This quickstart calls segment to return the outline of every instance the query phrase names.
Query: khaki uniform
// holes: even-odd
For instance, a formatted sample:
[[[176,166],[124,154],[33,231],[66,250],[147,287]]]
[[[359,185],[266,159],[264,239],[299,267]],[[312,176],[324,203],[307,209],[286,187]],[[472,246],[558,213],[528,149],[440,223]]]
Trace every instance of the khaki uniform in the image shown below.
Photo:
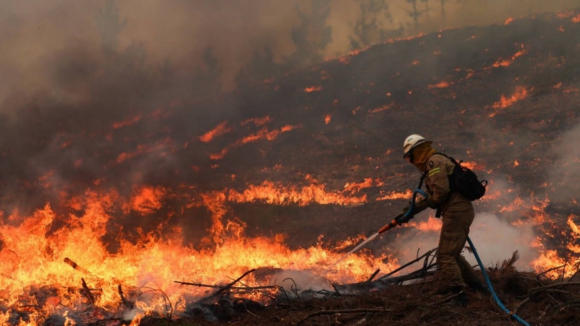
[[[460,253],[465,245],[469,230],[474,218],[474,209],[472,203],[456,192],[450,192],[448,176],[452,174],[455,164],[445,156],[436,154],[430,156],[426,163],[427,174],[425,182],[429,198],[426,203],[432,208],[440,209],[443,223],[440,236],[437,257],[439,278],[449,286],[460,286],[471,285],[479,281],[472,267]]]

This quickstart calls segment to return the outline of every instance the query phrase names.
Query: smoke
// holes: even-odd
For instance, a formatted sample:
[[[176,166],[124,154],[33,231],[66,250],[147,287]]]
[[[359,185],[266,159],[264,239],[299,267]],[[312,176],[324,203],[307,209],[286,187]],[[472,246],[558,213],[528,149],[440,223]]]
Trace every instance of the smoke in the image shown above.
[[[312,58],[334,57],[351,52],[351,38],[364,1],[302,0],[275,2],[263,0],[173,1],[150,1],[143,3],[107,0],[84,4],[62,0],[50,1],[32,0],[5,3],[0,14],[0,36],[4,43],[0,51],[0,127],[4,133],[0,143],[3,165],[0,171],[1,189],[0,205],[8,215],[15,209],[32,209],[73,194],[83,193],[87,188],[116,189],[123,195],[130,194],[137,185],[143,183],[172,187],[186,180],[201,187],[210,187],[214,181],[212,162],[207,156],[206,147],[194,139],[222,121],[230,119],[249,118],[242,99],[234,94],[236,76],[259,53],[268,58],[278,74],[309,64]],[[388,9],[377,28],[388,32],[402,30],[401,37],[444,28],[501,21],[508,15],[520,15],[543,10],[561,10],[576,5],[577,1],[542,2],[522,1],[492,1],[485,4],[446,2],[443,11],[433,5],[431,9],[422,8],[417,23],[410,18],[408,1],[388,2]],[[295,55],[298,49],[312,49],[308,55]],[[292,65],[289,59],[298,57],[303,61]],[[195,171],[200,167],[206,168],[201,173]]]
[[[518,251],[520,258],[515,265],[518,270],[532,270],[530,263],[537,257],[538,252],[530,245],[537,239],[531,225],[515,226],[495,214],[482,212],[477,214],[471,227],[469,235],[485,267],[490,267],[510,258],[513,251]],[[422,231],[418,233],[413,231],[408,232],[397,239],[398,247],[396,258],[403,263],[412,261],[427,251],[438,246],[440,230],[434,231]],[[478,265],[475,256],[464,249],[462,255],[473,265]],[[412,270],[417,269],[421,266],[415,265],[408,268]]]
[[[550,182],[554,190],[554,200],[559,203],[566,203],[577,200],[580,196],[578,196],[580,189],[580,149],[577,145],[578,139],[580,139],[580,124],[572,129],[562,134],[561,139],[558,140],[558,145],[554,146],[553,150],[556,157],[554,168],[550,169],[548,174]]]
[[[493,266],[499,262],[510,258],[513,251],[518,251],[520,259],[515,263],[515,267],[519,270],[532,270],[531,262],[537,257],[538,253],[531,245],[537,239],[531,225],[515,226],[500,218],[497,215],[489,213],[481,213],[476,215],[469,238],[471,238],[484,266]],[[474,265],[477,263],[474,255],[466,254],[466,259]]]
[[[331,289],[327,280],[308,271],[290,270],[284,270],[272,275],[271,280],[271,284],[283,287],[286,292],[290,294],[307,290],[318,291],[325,289],[327,290]]]

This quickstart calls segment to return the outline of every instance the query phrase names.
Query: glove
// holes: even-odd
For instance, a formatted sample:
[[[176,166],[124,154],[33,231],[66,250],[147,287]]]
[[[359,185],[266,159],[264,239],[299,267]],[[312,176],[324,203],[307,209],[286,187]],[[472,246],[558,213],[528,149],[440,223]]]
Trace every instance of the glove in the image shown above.
[[[408,221],[414,217],[414,216],[413,212],[412,212],[406,216],[404,215],[409,211],[410,207],[409,205],[408,207],[404,208],[394,219],[397,223],[397,225],[401,225],[408,222]]]
[[[433,209],[437,209],[439,206],[439,204],[434,202],[431,196],[427,199],[427,203],[428,207],[432,208]]]

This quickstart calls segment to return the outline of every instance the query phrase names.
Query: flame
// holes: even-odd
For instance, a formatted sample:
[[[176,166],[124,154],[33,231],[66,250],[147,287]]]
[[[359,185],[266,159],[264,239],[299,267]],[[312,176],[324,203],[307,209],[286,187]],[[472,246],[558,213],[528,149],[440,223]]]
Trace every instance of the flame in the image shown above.
[[[496,62],[491,66],[495,68],[500,67],[507,67],[511,65],[517,58],[527,53],[527,50],[524,49],[524,45],[522,43],[521,47],[522,49],[514,54],[511,58],[502,60],[501,59],[496,61]]]
[[[325,115],[324,120],[326,125],[328,125],[330,123],[331,119],[332,116],[330,114],[326,114],[328,115]]]
[[[103,242],[115,203],[124,200],[114,191],[104,194],[89,192],[70,200],[82,215],[59,216],[47,205],[24,219],[13,214],[7,221],[23,220],[18,226],[0,224],[0,238],[2,245],[0,252],[0,303],[11,310],[29,304],[31,313],[26,325],[37,325],[51,315],[68,316],[82,314],[88,320],[97,320],[114,317],[123,312],[120,306],[119,285],[125,294],[132,293],[136,308],[132,324],[138,324],[141,317],[154,313],[166,312],[167,302],[178,303],[206,296],[204,288],[181,286],[173,281],[199,282],[205,284],[219,284],[252,268],[269,267],[319,272],[343,256],[340,250],[352,245],[365,237],[355,237],[338,244],[335,250],[324,249],[321,243],[308,248],[291,250],[284,243],[285,236],[278,234],[268,237],[244,237],[244,224],[238,221],[223,221],[229,210],[227,202],[242,202],[295,203],[302,205],[313,202],[324,204],[346,204],[363,202],[365,197],[349,197],[337,192],[326,191],[324,186],[284,187],[268,181],[240,192],[231,190],[206,193],[192,204],[206,206],[214,219],[211,232],[216,247],[211,250],[199,250],[183,245],[184,237],[180,228],[170,230],[170,236],[162,237],[155,232],[142,235],[136,244],[118,237],[119,249],[114,255],[110,253]],[[338,282],[362,282],[379,267],[385,273],[399,266],[396,260],[386,255],[375,257],[363,252],[351,256],[335,266],[327,281]],[[132,210],[147,214],[160,208],[164,197],[168,195],[168,190],[160,187],[137,187],[133,195],[124,206]],[[0,321],[7,323],[13,314],[9,310],[0,314]],[[251,275],[243,281],[249,286],[260,285]],[[185,304],[176,304],[174,314],[184,313]],[[31,289],[46,289],[46,295],[32,294]],[[65,225],[55,231],[51,228],[57,222]],[[90,300],[82,284],[91,292]],[[389,263],[382,262],[388,257]]]
[[[576,15],[578,16],[573,17],[571,21],[574,23],[580,23],[580,14]]]
[[[254,123],[255,126],[261,126],[271,121],[270,117],[268,116],[266,116],[262,118],[253,118],[242,121],[242,122],[239,124],[243,126],[250,123]]]
[[[227,133],[231,131],[231,129],[227,127],[227,121],[224,121],[217,126],[212,130],[211,130],[199,137],[199,140],[203,142],[210,142],[213,138]]]
[[[506,108],[510,106],[516,102],[526,98],[528,93],[528,91],[525,87],[517,86],[515,92],[509,97],[503,96],[503,94],[498,102],[494,103],[492,107],[495,109],[502,109]],[[495,116],[495,112],[491,114],[488,116],[491,117]]]
[[[118,122],[113,123],[113,127],[114,129],[118,129],[132,124],[137,122],[140,121],[141,117],[140,115],[135,116],[135,117],[124,121]]]
[[[349,183],[345,184],[344,188],[344,192],[354,193],[359,191],[362,189],[372,187],[379,187],[384,185],[384,183],[379,179],[365,178],[363,182],[357,183]]]
[[[573,12],[571,11],[565,11],[563,12],[557,12],[556,15],[558,18],[563,19],[567,18],[573,15]]]
[[[385,111],[393,107],[394,105],[395,104],[391,103],[374,109],[370,109],[369,112],[369,114],[372,114],[380,112]]]
[[[260,202],[279,205],[296,204],[300,206],[305,206],[312,203],[324,204],[351,205],[361,204],[366,202],[366,194],[359,197],[350,197],[337,192],[327,192],[324,185],[311,184],[301,187],[293,187],[295,186],[286,187],[269,181],[265,181],[261,184],[256,186],[251,185],[240,193],[235,190],[229,190],[227,197],[228,201],[237,202]]]
[[[310,86],[312,87],[308,87],[304,89],[305,90],[303,91],[308,93],[321,91],[323,89],[322,86]]]
[[[444,88],[448,88],[450,84],[449,83],[445,81],[442,81],[436,84],[433,84],[428,86],[428,89]]]
[[[411,198],[412,194],[413,194],[411,190],[409,189],[408,189],[404,192],[400,192],[392,191],[385,194],[381,196],[376,199],[377,201],[388,200],[407,199]],[[381,190],[381,194],[383,193]]]
[[[440,219],[433,217],[429,216],[428,220],[427,221],[415,222],[410,222],[409,225],[418,229],[425,232],[438,232],[441,228],[442,223]]]
[[[506,19],[506,22],[505,20],[504,25],[508,25],[512,23],[513,22],[513,18],[509,17],[511,18]]]
[[[172,141],[169,137],[158,141],[152,146],[147,145],[143,144],[138,144],[136,150],[130,153],[124,152],[118,155],[116,159],[116,163],[121,163],[127,160],[143,154],[149,153],[157,151],[160,151],[169,146]]]
[[[265,127],[256,133],[246,136],[239,140],[231,144],[227,147],[223,149],[218,153],[210,154],[210,160],[218,160],[223,158],[227,154],[230,149],[249,143],[264,139],[271,141],[276,139],[279,134],[287,132],[301,127],[301,125],[286,125],[279,129],[269,130]]]
[[[123,208],[127,214],[131,210],[139,212],[143,215],[151,214],[158,210],[162,207],[162,201],[163,197],[167,192],[163,187],[159,186],[157,187],[145,186],[140,189],[134,191],[134,194],[127,205]]]

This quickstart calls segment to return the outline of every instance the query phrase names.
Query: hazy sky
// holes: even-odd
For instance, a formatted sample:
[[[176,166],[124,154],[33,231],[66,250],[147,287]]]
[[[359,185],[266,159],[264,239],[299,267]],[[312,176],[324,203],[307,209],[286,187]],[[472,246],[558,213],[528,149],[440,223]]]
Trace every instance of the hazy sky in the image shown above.
[[[305,12],[309,11],[311,0],[176,0],[170,1],[148,0],[134,1],[121,0],[109,2],[118,10],[119,21],[126,23],[119,30],[119,50],[125,49],[132,44],[139,44],[146,49],[148,63],[158,63],[168,60],[187,73],[199,65],[204,50],[210,45],[220,60],[226,86],[232,86],[231,79],[251,57],[256,49],[271,46],[278,60],[296,50],[290,36],[292,29],[297,27],[300,21],[296,10],[296,6]],[[0,3],[0,37],[3,43],[0,49],[0,103],[8,92],[19,90],[46,89],[50,72],[63,51],[70,53],[71,48],[77,49],[74,56],[91,57],[96,61],[102,56],[98,19],[109,1],[26,0],[22,1],[4,1]],[[529,0],[448,1],[445,5],[446,17],[443,21],[440,1],[429,0],[429,16],[422,13],[419,28],[414,28],[409,13],[411,6],[404,0],[388,1],[393,18],[391,26],[385,21],[385,26],[404,27],[408,34],[432,31],[447,27],[503,22],[507,17],[548,10],[559,10],[580,6],[580,0],[541,1]],[[332,42],[323,54],[328,57],[348,53],[353,24],[359,14],[359,2],[355,0],[330,0],[331,11],[327,22],[332,28]],[[425,2],[418,1],[419,10],[425,10]]]

